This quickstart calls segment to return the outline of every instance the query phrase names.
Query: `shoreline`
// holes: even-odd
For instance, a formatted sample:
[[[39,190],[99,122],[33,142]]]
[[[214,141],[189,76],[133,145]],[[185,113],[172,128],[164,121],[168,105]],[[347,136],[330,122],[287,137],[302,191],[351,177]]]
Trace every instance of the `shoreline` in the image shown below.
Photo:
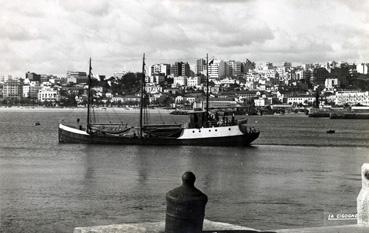
[[[36,107],[30,106],[17,106],[7,107],[1,106],[0,108],[0,112],[69,112],[73,111],[80,112],[86,112],[88,108],[82,107],[50,107],[34,106]],[[113,112],[130,113],[139,113],[141,109],[137,108],[133,108],[129,109],[120,107],[98,107],[100,108],[95,108],[95,111],[102,112],[110,112],[115,111]],[[168,114],[173,111],[172,109],[156,108],[154,109],[149,109],[147,110],[151,113],[168,113]]]
[[[54,107],[32,106],[13,106],[9,107],[5,106],[0,106],[0,112],[69,112],[73,111],[78,112],[85,112],[87,108],[83,107]],[[99,107],[94,110],[102,113],[105,112],[110,112],[131,113],[139,113],[141,109],[137,108],[115,107]],[[262,115],[262,117],[308,117],[304,114],[288,113],[290,114],[280,114]],[[168,114],[177,109],[154,108],[154,109],[150,108],[146,110],[150,113],[163,113]],[[239,116],[252,117],[255,115],[236,115]],[[260,116],[259,114],[255,116]]]

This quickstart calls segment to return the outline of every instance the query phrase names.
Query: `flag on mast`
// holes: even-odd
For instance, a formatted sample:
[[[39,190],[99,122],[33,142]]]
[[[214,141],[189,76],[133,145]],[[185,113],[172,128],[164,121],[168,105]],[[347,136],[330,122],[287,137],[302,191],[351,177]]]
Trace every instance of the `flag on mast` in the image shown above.
[[[212,58],[209,62],[208,66],[209,65],[212,65],[214,62],[214,58]]]

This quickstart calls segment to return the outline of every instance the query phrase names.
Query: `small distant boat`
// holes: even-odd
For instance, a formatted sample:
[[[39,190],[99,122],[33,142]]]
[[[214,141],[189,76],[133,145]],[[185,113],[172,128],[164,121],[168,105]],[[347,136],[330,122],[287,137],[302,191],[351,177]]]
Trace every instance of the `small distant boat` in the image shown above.
[[[39,126],[40,124],[40,122],[38,121],[34,123],[34,126]]]
[[[329,134],[334,134],[335,132],[335,130],[331,129],[329,130],[327,130],[326,133]]]

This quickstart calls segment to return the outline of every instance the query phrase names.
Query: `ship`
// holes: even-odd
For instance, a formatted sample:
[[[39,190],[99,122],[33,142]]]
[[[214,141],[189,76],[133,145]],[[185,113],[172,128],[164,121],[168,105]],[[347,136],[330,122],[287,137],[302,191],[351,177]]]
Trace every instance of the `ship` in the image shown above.
[[[89,62],[88,85],[87,110],[87,115],[86,128],[80,125],[74,126],[60,122],[58,128],[58,137],[59,143],[103,144],[132,145],[141,145],[164,146],[172,145],[199,146],[248,146],[259,137],[260,131],[248,125],[247,119],[237,120],[233,116],[231,120],[226,117],[220,118],[209,111],[209,87],[208,74],[207,72],[206,93],[206,109],[199,111],[194,111],[188,112],[189,120],[188,124],[149,124],[145,114],[147,111],[145,97],[145,55],[143,55],[143,61],[140,86],[140,118],[138,127],[132,127],[121,124],[113,124],[109,123],[103,124],[97,124],[92,122],[91,112],[93,98],[91,92],[91,57]],[[209,66],[208,56],[207,54],[207,63]]]

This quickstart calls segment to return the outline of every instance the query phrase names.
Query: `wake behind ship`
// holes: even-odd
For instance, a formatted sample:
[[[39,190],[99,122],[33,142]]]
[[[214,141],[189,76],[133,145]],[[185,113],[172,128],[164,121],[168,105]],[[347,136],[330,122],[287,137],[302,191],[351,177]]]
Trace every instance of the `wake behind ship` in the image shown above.
[[[92,124],[90,118],[92,102],[91,89],[91,58],[90,63],[88,79],[87,124],[86,129],[81,126],[75,127],[61,123],[59,124],[58,135],[59,143],[74,143],[97,144],[145,145],[183,145],[194,146],[198,145],[205,146],[248,146],[259,136],[260,132],[252,127],[247,126],[247,120],[235,120],[233,116],[231,121],[226,118],[219,120],[217,115],[209,113],[208,96],[208,79],[207,82],[206,111],[194,111],[189,113],[190,121],[186,127],[181,125],[155,124],[157,125],[149,124],[145,121],[146,118],[143,113],[147,112],[144,108],[145,67],[144,57],[143,60],[143,69],[141,81],[140,121],[140,127],[130,127],[119,124]]]

